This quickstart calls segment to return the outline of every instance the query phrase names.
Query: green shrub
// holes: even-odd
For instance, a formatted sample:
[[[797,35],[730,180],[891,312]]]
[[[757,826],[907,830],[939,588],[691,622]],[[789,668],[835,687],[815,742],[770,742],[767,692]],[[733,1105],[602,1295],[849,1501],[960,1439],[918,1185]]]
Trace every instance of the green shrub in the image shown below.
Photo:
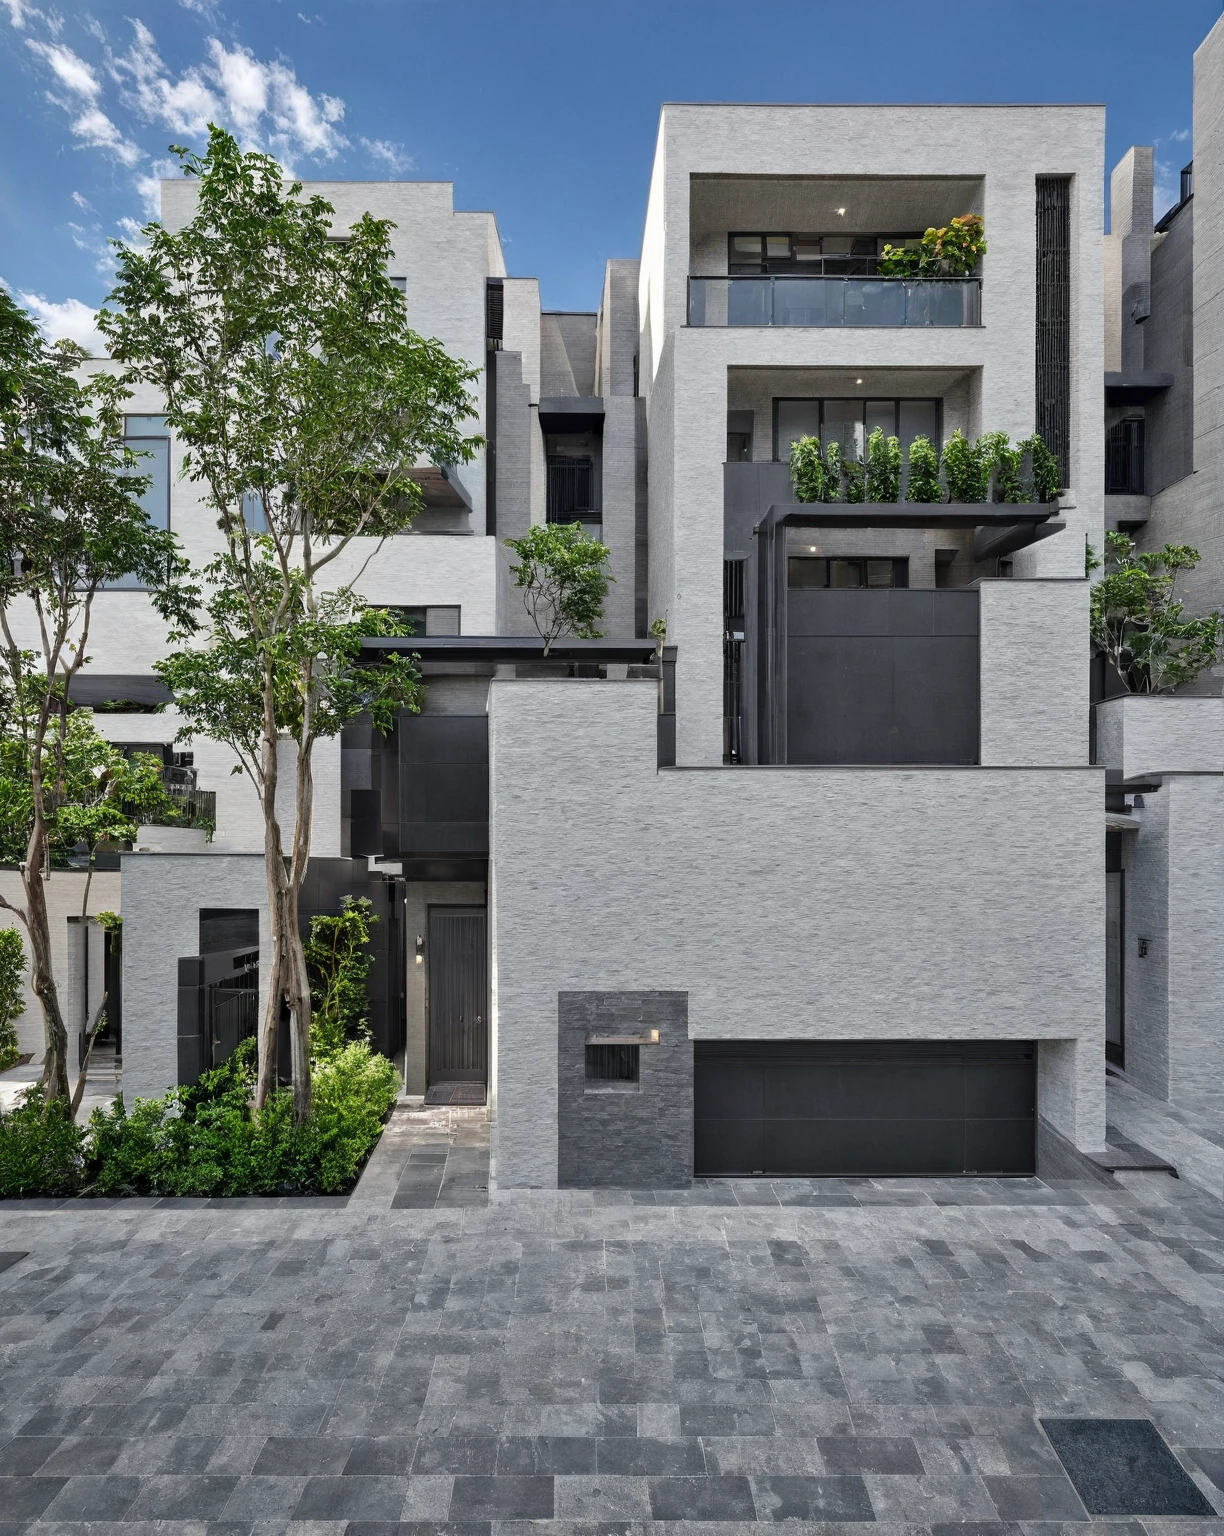
[[[176,1089],[159,1100],[138,1100],[129,1113],[120,1096],[110,1110],[96,1109],[91,1119],[89,1152],[94,1192],[105,1195],[138,1194],[217,1196],[340,1192],[351,1185],[380,1134],[383,1119],[398,1094],[399,1079],[394,1065],[361,1041],[343,1046],[313,1067],[313,1113],[300,1127],[294,1120],[291,1090],[277,1088],[259,1113],[252,1108],[256,1061],[255,1041],[244,1041],[223,1065],[203,1075],[196,1087]]]
[[[908,476],[906,486],[906,500],[915,503],[937,503],[942,501],[943,495],[939,472],[939,459],[936,449],[925,435],[919,435],[911,442],[908,459]]]
[[[979,451],[979,445],[970,443],[959,427],[943,447],[942,469],[950,501],[964,503],[976,503],[985,501],[988,495],[992,462],[988,456]]]
[[[374,959],[369,948],[371,927],[377,921],[370,899],[344,896],[340,914],[313,916],[305,952],[312,1001],[311,1052],[319,1059],[331,1058],[351,1040],[370,1038],[367,977]]]
[[[70,1195],[78,1191],[82,1183],[84,1159],[82,1152],[83,1132],[74,1123],[65,1100],[56,1098],[45,1102],[40,1084],[35,1085],[24,1093],[20,1102],[9,1112],[0,1111],[0,1198],[44,1197]]]
[[[876,427],[868,437],[866,471],[866,501],[874,503],[889,503],[898,501],[900,497],[901,473],[901,452],[899,438],[891,435],[886,438],[882,428]]]
[[[790,470],[798,501],[802,503],[827,503],[836,501],[840,490],[840,451],[837,443],[830,443],[827,454],[823,454],[819,437],[804,436],[793,442],[790,458]]]
[[[865,501],[866,467],[861,461],[847,459],[842,462],[841,467],[846,487],[846,502],[853,504],[861,504]]]
[[[1030,456],[1033,487],[1040,502],[1048,502],[1056,499],[1062,487],[1062,473],[1058,461],[1037,432],[1017,446],[1022,450],[1027,450]]]
[[[23,980],[26,965],[24,947],[20,932],[15,928],[0,929],[0,1071],[6,1070],[16,1063],[20,1054],[16,1023],[25,1008]]]

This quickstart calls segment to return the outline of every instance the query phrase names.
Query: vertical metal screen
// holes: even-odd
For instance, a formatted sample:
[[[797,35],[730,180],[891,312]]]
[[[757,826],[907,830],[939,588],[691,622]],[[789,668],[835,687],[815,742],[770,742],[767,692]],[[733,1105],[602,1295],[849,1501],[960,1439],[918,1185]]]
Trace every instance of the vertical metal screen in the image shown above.
[[[1036,427],[1060,465],[1063,486],[1069,483],[1070,398],[1070,176],[1037,176],[1036,189]]]

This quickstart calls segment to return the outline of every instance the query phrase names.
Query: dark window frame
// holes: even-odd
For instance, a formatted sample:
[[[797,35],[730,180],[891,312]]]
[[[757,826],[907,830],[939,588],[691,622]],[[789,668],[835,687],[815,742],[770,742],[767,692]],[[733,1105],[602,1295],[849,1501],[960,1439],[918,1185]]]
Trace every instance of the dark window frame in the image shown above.
[[[889,590],[909,588],[908,574],[909,556],[865,555],[846,555],[820,556],[788,554],[787,561],[787,590]],[[835,587],[832,582],[832,567],[836,564],[858,564],[863,568],[861,573],[865,578],[868,573],[866,568],[869,563],[890,564],[892,580],[883,584],[862,580],[857,587]],[[800,565],[814,567],[823,566],[823,583],[797,583],[791,579]]]
[[[937,440],[934,445],[937,452],[941,452],[944,434],[944,402],[942,397],[890,397],[882,395],[869,397],[865,394],[862,399],[865,426],[866,405],[890,402],[894,409],[894,432],[899,435],[900,409],[903,404],[935,404],[937,416]],[[819,406],[820,439],[823,446],[825,438],[825,408],[828,401],[835,399],[841,401],[859,398],[855,396],[790,396],[772,397],[772,462],[787,462],[779,458],[778,410],[780,404],[796,401],[817,402]]]

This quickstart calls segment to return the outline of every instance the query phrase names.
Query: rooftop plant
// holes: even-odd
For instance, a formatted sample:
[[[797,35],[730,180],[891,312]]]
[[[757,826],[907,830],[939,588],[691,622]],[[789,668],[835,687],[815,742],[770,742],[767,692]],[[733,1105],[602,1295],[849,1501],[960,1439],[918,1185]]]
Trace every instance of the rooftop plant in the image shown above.
[[[877,265],[877,274],[885,276],[925,278],[940,277],[963,277],[972,274],[987,247],[984,235],[984,220],[980,214],[966,214],[953,218],[945,227],[929,227],[924,233],[918,246],[909,245],[901,247],[886,245]]]
[[[988,432],[973,442],[958,428],[944,445],[941,457],[926,436],[915,437],[908,452],[908,474],[904,479],[904,501],[915,503],[955,502],[973,504],[991,501],[1017,504],[1053,500],[1059,492],[1061,475],[1057,460],[1037,433],[1013,444],[1005,431]],[[843,458],[840,444],[805,435],[791,445],[790,468],[797,500],[802,503],[827,503],[843,499],[849,503],[888,503],[902,500],[902,452],[899,439],[876,427],[870,435],[864,460]]]
[[[544,644],[545,658],[556,640],[567,632],[581,639],[599,638],[603,632],[597,627],[603,615],[603,603],[612,577],[607,568],[610,552],[606,545],[586,535],[580,524],[536,524],[524,537],[504,541],[519,560],[509,568],[523,594],[524,606]]]
[[[1118,532],[1106,532],[1103,562],[1090,547],[1087,570],[1104,569],[1092,588],[1090,618],[1092,640],[1104,654],[1129,693],[1167,694],[1192,681],[1220,659],[1224,641],[1224,616],[1216,610],[1187,619],[1183,604],[1174,597],[1178,573],[1195,568],[1202,556],[1192,546],[1167,544],[1158,551],[1139,551],[1131,538]]]

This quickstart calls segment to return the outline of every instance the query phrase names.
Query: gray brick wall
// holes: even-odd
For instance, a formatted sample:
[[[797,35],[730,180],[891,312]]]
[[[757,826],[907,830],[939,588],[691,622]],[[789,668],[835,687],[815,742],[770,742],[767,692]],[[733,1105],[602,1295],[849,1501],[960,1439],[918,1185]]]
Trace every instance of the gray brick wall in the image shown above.
[[[565,992],[558,993],[557,1106],[558,1186],[564,1188],[675,1188],[689,1184],[693,1167],[693,1048],[688,1035],[687,992],[649,991]],[[647,1035],[657,1029],[660,1041],[639,1046],[639,1082],[635,1085],[602,1086],[588,1083],[585,1076],[586,1043],[591,1035]]]

